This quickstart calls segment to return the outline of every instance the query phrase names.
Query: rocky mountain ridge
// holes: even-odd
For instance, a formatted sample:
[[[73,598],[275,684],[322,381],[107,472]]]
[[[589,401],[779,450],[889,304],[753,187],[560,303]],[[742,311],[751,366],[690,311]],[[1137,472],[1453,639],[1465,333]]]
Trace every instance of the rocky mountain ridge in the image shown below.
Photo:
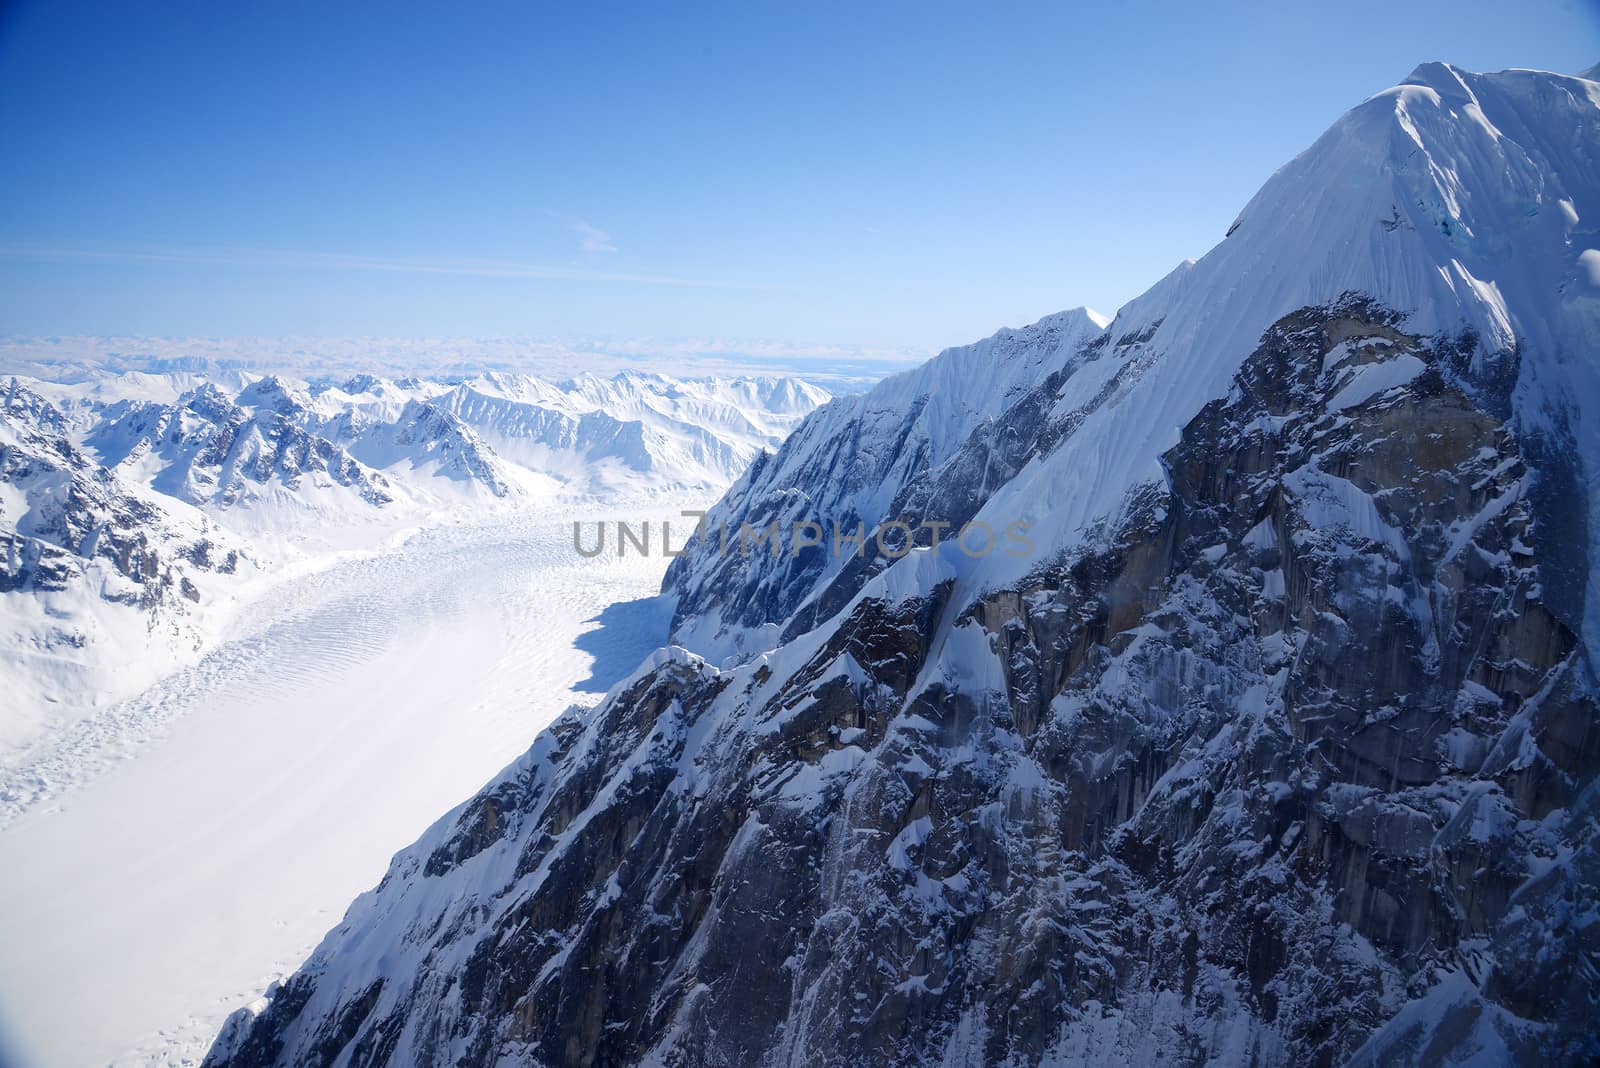
[[[996,525],[1026,521],[1038,550],[1026,559],[925,548],[888,563],[796,567],[797,558],[685,556],[667,580],[680,597],[679,645],[658,652],[592,710],[573,710],[492,783],[407,848],[293,977],[227,1025],[208,1064],[572,1064],[1589,1063],[1596,1007],[1600,616],[1600,437],[1600,240],[1600,83],[1528,70],[1482,75],[1432,63],[1358,107],[1265,185],[1221,245],[1067,344],[1038,344],[1005,408],[909,447],[874,427],[919,426],[918,389],[891,410],[824,408],[729,493],[719,512],[762,518],[798,503],[877,524],[953,508]]]

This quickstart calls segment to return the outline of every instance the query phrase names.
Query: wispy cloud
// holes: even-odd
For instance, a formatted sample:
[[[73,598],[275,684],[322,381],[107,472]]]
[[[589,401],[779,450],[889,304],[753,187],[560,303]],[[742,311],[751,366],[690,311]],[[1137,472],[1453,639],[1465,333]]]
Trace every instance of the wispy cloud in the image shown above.
[[[571,229],[579,236],[581,250],[586,253],[613,253],[617,251],[609,233],[581,220],[575,219],[570,222]]]
[[[677,376],[732,376],[750,374],[794,374],[838,392],[851,392],[928,357],[927,351],[723,338],[382,337],[249,336],[227,337],[52,336],[40,338],[0,336],[0,376],[17,374],[54,382],[81,382],[106,370],[162,372],[177,358],[303,378],[356,372],[433,376],[501,371],[529,373],[554,381],[571,376],[575,368],[608,375],[628,370],[665,371]]]
[[[752,282],[670,276],[644,273],[615,272],[494,260],[393,258],[332,253],[252,249],[192,249],[60,247],[0,245],[0,259],[187,264],[274,268],[292,270],[334,270],[464,276],[702,288],[769,290],[781,287]],[[595,230],[596,251],[613,251],[604,232]]]

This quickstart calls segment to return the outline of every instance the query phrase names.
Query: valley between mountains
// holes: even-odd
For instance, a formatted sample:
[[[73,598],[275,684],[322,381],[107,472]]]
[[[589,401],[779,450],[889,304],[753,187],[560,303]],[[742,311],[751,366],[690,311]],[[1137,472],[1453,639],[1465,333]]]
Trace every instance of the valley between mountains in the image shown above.
[[[561,385],[509,375],[452,383],[355,378],[312,383],[218,371],[85,376],[69,383],[13,378],[0,391],[0,514],[10,546],[0,603],[9,622],[0,667],[5,696],[0,756],[0,998],[0,1047],[33,1064],[197,1064],[227,1015],[294,970],[349,899],[378,879],[392,854],[522,752],[530,738],[572,704],[591,704],[666,638],[671,606],[658,595],[666,557],[607,549],[591,559],[574,551],[573,524],[666,522],[691,530],[680,510],[706,507],[735,472],[825,394],[798,380],[670,380],[655,376],[583,377]]]
[[[395,850],[525,749],[527,739],[574,702],[591,702],[665,637],[666,620],[655,597],[664,560],[638,558],[580,561],[572,554],[570,525],[552,517],[425,531],[398,547],[286,583],[247,612],[252,625],[191,666],[93,717],[6,777],[7,826],[0,833],[0,940],[8,946],[0,974],[5,1009],[40,1064],[161,1063],[198,1060],[225,1016],[292,971],[353,896],[374,883]]]

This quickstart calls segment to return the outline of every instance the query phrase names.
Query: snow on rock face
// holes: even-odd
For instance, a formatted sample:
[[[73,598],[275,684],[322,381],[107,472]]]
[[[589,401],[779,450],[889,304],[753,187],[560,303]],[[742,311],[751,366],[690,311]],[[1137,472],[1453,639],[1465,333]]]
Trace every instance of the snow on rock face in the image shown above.
[[[53,404],[14,379],[0,389],[0,594],[11,622],[0,648],[0,675],[7,698],[0,722],[0,757],[29,742],[48,726],[40,712],[62,700],[73,671],[84,670],[97,687],[143,671],[145,663],[193,652],[201,637],[194,620],[226,580],[255,567],[241,541],[190,508],[163,506],[157,495],[141,493],[70,440],[70,420]]]
[[[1398,331],[1399,316],[1367,303],[1305,310],[1274,325],[1238,374],[1234,393],[1191,419],[1166,455],[1176,507],[1136,509],[1095,555],[954,612],[950,582],[927,581],[916,596],[875,596],[891,573],[876,576],[842,616],[738,667],[719,671],[680,647],[659,652],[592,712],[569,715],[488,788],[428,831],[275,996],[232,1022],[211,1054],[211,1064],[422,1063],[448,1048],[455,1063],[1072,1063],[1072,1057],[1339,1063],[1361,1048],[1408,1049],[1419,1011],[1455,1014],[1441,1029],[1471,1035],[1477,1019],[1516,1057],[1582,1058],[1593,986],[1563,907],[1594,867],[1585,792],[1600,764],[1591,682],[1577,638],[1538,601],[1540,550],[1515,434],[1476,402],[1456,370],[1462,353]],[[1427,365],[1407,386],[1337,410],[1329,354],[1353,337]],[[1574,989],[1570,1007],[1536,1008],[1539,988]]]
[[[691,542],[669,570],[665,588],[679,596],[673,639],[712,656],[746,655],[771,645],[780,624],[852,564],[849,552],[833,555],[830,543],[836,528],[849,532],[862,522],[869,533],[885,522],[910,514],[906,493],[957,455],[974,432],[993,427],[1044,381],[1072,366],[1107,324],[1098,314],[1082,308],[1053,315],[1020,330],[1005,330],[975,344],[945,351],[922,367],[887,379],[866,394],[835,400],[807,419],[774,457],[756,462],[705,519],[708,536]],[[785,532],[797,521],[821,524],[824,548],[797,557],[764,555],[722,551],[720,530],[736,532],[744,523],[761,530],[776,521]],[[959,522],[966,515],[926,515],[930,519]]]
[[[1590,298],[1582,246],[1600,216],[1600,151],[1593,138],[1600,87],[1585,80],[1527,71],[1480,75],[1428,63],[1399,86],[1371,97],[1272,177],[1244,209],[1226,239],[1199,261],[1185,264],[1118,313],[1100,349],[1082,354],[1083,369],[1060,382],[1054,417],[1035,417],[1067,440],[1033,450],[1030,468],[995,491],[981,513],[927,518],[1028,524],[1048,551],[1072,551],[1118,515],[1137,487],[1162,481],[1159,456],[1204,401],[1225,393],[1238,362],[1269,325],[1300,307],[1331,305],[1348,294],[1376,296],[1406,315],[1408,330],[1476,338],[1480,378],[1508,375],[1516,382],[1515,417],[1527,433],[1550,438],[1550,451],[1589,459],[1540,492],[1564,493],[1566,481],[1600,489],[1600,419],[1577,410],[1575,399],[1600,395],[1600,362],[1594,358],[1600,303]],[[897,495],[917,472],[940,464],[982,420],[1006,410],[1027,384],[1039,385],[1049,358],[1063,363],[1103,325],[1084,317],[1059,348],[1050,337],[1010,331],[887,381],[867,396],[838,402],[802,426],[771,465],[753,469],[710,517],[714,525],[812,519],[873,527],[896,518]],[[674,638],[716,657],[747,655],[778,640],[781,622],[846,565],[839,559],[749,562],[694,545],[669,573],[668,588],[680,596]],[[1600,492],[1584,493],[1591,511],[1567,520],[1590,531],[1589,563],[1572,579],[1589,593],[1575,607],[1592,650],[1600,651],[1600,510]],[[951,564],[977,587],[1017,579],[1036,560],[993,556],[977,565],[948,548]],[[1068,326],[1055,316],[1029,330]],[[1052,357],[1014,358],[1030,346]]]
[[[763,522],[817,508],[821,520],[962,508],[998,526],[1029,521],[1038,550],[1028,559],[927,549],[880,567],[688,554],[671,571],[680,640],[735,661],[718,668],[681,647],[661,652],[590,712],[569,715],[488,788],[436,824],[345,917],[295,976],[219,1035],[208,1064],[565,1063],[667,1064],[1472,1063],[1477,1057],[1581,1065],[1596,1057],[1596,777],[1600,767],[1594,587],[1599,328],[1579,280],[1599,199],[1600,84],[1530,71],[1480,76],[1432,64],[1358,107],[1268,183],[1217,250],[1171,274],[1102,329],[1008,332],[983,345],[1028,367],[992,396],[947,373],[970,349],[809,417],[777,455],[758,461],[713,513]]]
[[[490,375],[463,383],[438,400],[506,457],[595,489],[648,488],[656,490],[723,487],[736,478],[762,449],[776,447],[803,416],[828,399],[825,392],[796,379],[747,377],[724,380],[677,380],[658,375],[626,373],[607,378],[586,374],[555,386],[526,376]]]
[[[761,449],[776,447],[805,414],[828,399],[826,393],[806,383],[784,377],[679,380],[627,372],[608,379],[587,375],[557,385],[526,375],[491,373],[460,381],[388,380],[369,375],[307,384],[280,377],[248,378],[241,388],[174,374],[169,390],[140,382],[120,396],[119,381],[73,386],[33,382],[35,388],[63,403],[80,437],[106,464],[166,495],[213,508],[292,503],[304,480],[344,488],[317,508],[432,504],[463,491],[501,499],[548,492],[583,495],[717,489],[730,483]]]
[[[225,509],[262,500],[276,487],[297,491],[304,479],[336,485],[367,505],[382,506],[392,500],[386,479],[356,462],[343,448],[314,432],[304,400],[277,378],[254,381],[234,399],[210,383],[181,396],[173,404],[133,403],[113,405],[106,418],[84,439],[106,465],[186,503]]]
[[[453,411],[432,401],[410,400],[392,423],[373,426],[350,440],[351,451],[374,469],[405,470],[428,477],[447,479],[498,498],[509,497],[520,488],[506,465],[482,439]]]
[[[1113,523],[1135,487],[1163,481],[1159,457],[1205,400],[1226,394],[1235,369],[1265,328],[1300,307],[1331,305],[1351,293],[1371,296],[1405,315],[1407,331],[1473,338],[1476,378],[1514,384],[1514,418],[1527,435],[1553,438],[1552,451],[1584,458],[1569,480],[1600,488],[1600,418],[1579,403],[1600,395],[1600,362],[1594,340],[1600,322],[1577,312],[1562,283],[1578,253],[1572,245],[1600,219],[1600,149],[1593,134],[1600,119],[1600,85],[1527,70],[1480,76],[1432,63],[1418,69],[1407,83],[1374,96],[1334,124],[1313,146],[1275,174],[1245,208],[1229,237],[1204,257],[1121,310],[1109,329],[1117,392],[1087,415],[1072,437],[993,496],[982,517],[1028,521],[1040,542],[1068,552],[1088,541],[1100,524]],[[1600,512],[1587,515],[1588,561],[1578,585],[1590,585],[1585,633],[1593,653],[1600,647]],[[993,556],[971,580],[978,586],[1015,580],[1032,562]],[[1080,377],[1068,382],[1061,406],[1081,406],[1094,383]],[[1591,509],[1600,506],[1600,493],[1585,493]]]

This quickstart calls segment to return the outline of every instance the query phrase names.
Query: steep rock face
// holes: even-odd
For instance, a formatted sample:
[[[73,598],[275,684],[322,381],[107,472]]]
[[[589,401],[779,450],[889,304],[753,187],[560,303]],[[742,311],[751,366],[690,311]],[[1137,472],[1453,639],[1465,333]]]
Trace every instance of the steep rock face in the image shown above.
[[[1143,501],[1100,551],[989,594],[949,619],[948,582],[906,602],[862,596],[839,622],[735,670],[719,672],[685,652],[663,653],[589,717],[569,717],[512,770],[411,848],[259,1017],[240,1018],[211,1063],[489,1063],[520,1056],[548,1063],[1043,1063],[1080,1057],[1321,1063],[1417,1054],[1406,1011],[1430,996],[1453,1045],[1578,1062],[1591,1051],[1588,1019],[1600,991],[1584,959],[1600,947],[1578,904],[1595,866],[1591,788],[1600,760],[1592,663],[1539,597],[1540,543],[1517,441],[1449,342],[1406,335],[1391,312],[1355,300],[1278,322],[1239,372],[1232,395],[1200,412],[1166,456],[1172,492]]]
[[[833,553],[834,532],[875,534],[882,524],[909,518],[914,526],[925,518],[960,525],[982,501],[983,480],[996,486],[1013,472],[992,469],[938,474],[944,464],[970,465],[973,453],[962,450],[973,433],[1015,447],[1018,402],[1058,382],[1091,354],[1107,322],[1086,308],[1056,314],[1020,330],[1006,330],[973,345],[947,350],[922,367],[888,379],[864,395],[836,399],[802,425],[773,457],[760,456],[704,519],[705,535],[692,541],[669,568],[664,589],[677,595],[672,639],[711,656],[747,655],[775,644],[782,624],[828,587],[853,588],[876,554],[855,565],[852,552]],[[724,530],[735,543],[741,526],[763,531],[776,523],[785,540],[781,554],[730,552],[723,547]],[[819,523],[823,545],[791,554],[787,537],[794,523]],[[805,619],[814,621],[820,608],[808,606]],[[837,596],[823,602],[836,610]]]
[[[202,386],[169,405],[148,402],[123,404],[85,439],[108,466],[136,470],[156,464],[153,487],[192,504],[227,508],[260,495],[273,484],[295,491],[306,477],[321,478],[350,491],[371,505],[381,506],[392,500],[387,481],[379,473],[366,469],[340,446],[306,428],[310,413],[280,379],[266,378],[251,384],[234,400],[214,384]]]
[[[716,668],[682,648],[660,652],[592,712],[573,712],[506,773],[402,854],[289,982],[220,1035],[209,1063],[877,1064],[1587,1062],[1596,1056],[1595,775],[1600,768],[1594,616],[1596,327],[1569,277],[1600,190],[1593,149],[1600,85],[1528,71],[1481,77],[1438,67],[1364,104],[1264,188],[1219,250],[1175,272],[992,416],[1016,435],[971,425],[933,462],[903,463],[883,499],[918,511],[943,494],[979,518],[1032,521],[1039,551],[1026,560],[923,549],[888,565],[801,576],[784,616],[748,590],[780,590],[783,570],[739,572],[724,589],[755,614],[679,624],[711,639],[770,622],[783,640],[735,666]],[[833,419],[825,409],[794,437],[795,480],[774,479],[771,493],[834,494],[872,417],[864,410],[825,446],[799,446]]]
[[[993,493],[982,511],[997,519],[1029,522],[1040,544],[1083,547],[1134,498],[1131,489],[1163,481],[1161,458],[1202,403],[1226,393],[1241,361],[1268,326],[1302,307],[1327,307],[1350,293],[1364,294],[1403,314],[1411,334],[1471,339],[1472,361],[1502,368],[1509,376],[1510,417],[1537,462],[1536,480],[1560,490],[1576,513],[1563,523],[1574,542],[1555,566],[1574,565],[1572,589],[1585,588],[1582,629],[1591,650],[1600,650],[1600,467],[1600,427],[1588,400],[1600,395],[1600,363],[1591,358],[1600,329],[1600,297],[1584,266],[1600,256],[1594,220],[1600,213],[1600,151],[1593,133],[1600,118],[1600,85],[1581,79],[1533,71],[1475,74],[1442,64],[1424,64],[1402,84],[1368,98],[1270,179],[1244,209],[1230,235],[1199,261],[1184,266],[1120,310],[1108,331],[1116,358],[1100,374],[1119,377],[1114,398],[1086,411],[1076,431]],[[975,582],[1011,583],[1032,563],[998,558],[973,571]],[[1078,373],[1064,385],[1061,404],[1080,406],[1093,377]]]
[[[99,593],[104,599],[150,611],[179,610],[184,602],[199,602],[202,593],[194,578],[207,571],[233,572],[241,556],[204,523],[179,522],[154,503],[132,493],[115,475],[69,442],[66,419],[57,408],[13,379],[0,397],[0,505],[0,536],[5,548],[0,560],[0,593],[58,593],[87,580],[89,567],[98,564],[107,572]],[[63,640],[70,644],[83,639],[66,634]]]

